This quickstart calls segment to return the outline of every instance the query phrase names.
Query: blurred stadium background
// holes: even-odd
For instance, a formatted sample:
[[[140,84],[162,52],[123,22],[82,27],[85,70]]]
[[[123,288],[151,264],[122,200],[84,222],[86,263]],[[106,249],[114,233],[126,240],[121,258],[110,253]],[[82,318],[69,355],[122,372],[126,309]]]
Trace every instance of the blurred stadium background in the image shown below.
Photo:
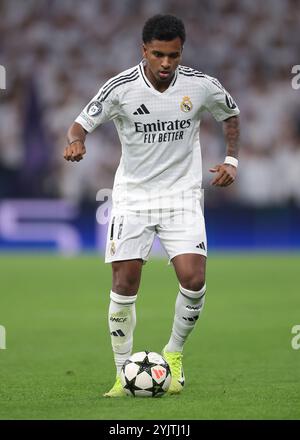
[[[242,132],[239,174],[236,184],[230,189],[209,189],[209,168],[224,159],[225,148],[220,127],[208,114],[201,126],[207,228],[210,249],[244,248],[249,249],[300,249],[300,90],[292,89],[292,66],[299,64],[300,42],[298,36],[300,11],[296,1],[222,0],[218,1],[170,0],[137,1],[133,0],[43,1],[0,0],[1,63],[6,68],[7,88],[0,93],[0,249],[58,249],[66,253],[76,253],[85,250],[103,250],[105,232],[96,224],[95,213],[99,205],[95,195],[100,188],[112,188],[114,175],[120,156],[120,145],[112,122],[104,125],[87,138],[87,157],[79,164],[66,163],[62,157],[68,127],[87,102],[108,78],[140,61],[141,29],[146,18],[155,13],[173,13],[185,20],[187,40],[184,50],[183,63],[217,77],[236,99],[241,110]]]

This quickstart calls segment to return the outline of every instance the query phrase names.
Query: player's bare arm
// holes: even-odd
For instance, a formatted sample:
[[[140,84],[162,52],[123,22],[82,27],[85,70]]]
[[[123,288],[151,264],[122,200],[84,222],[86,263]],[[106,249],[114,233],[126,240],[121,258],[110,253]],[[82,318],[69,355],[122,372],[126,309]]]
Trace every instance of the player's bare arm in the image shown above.
[[[83,159],[83,156],[86,152],[85,143],[86,133],[87,133],[81,125],[75,122],[71,126],[68,131],[67,137],[69,145],[65,148],[64,153],[64,158],[68,161],[72,161],[72,162],[76,161],[78,162]]]
[[[223,121],[223,132],[227,147],[227,156],[238,159],[239,141],[240,125],[238,116],[233,116]],[[211,185],[225,187],[231,185],[235,180],[237,172],[237,167],[233,165],[226,163],[222,163],[224,164],[219,164],[214,167],[210,169],[210,171],[217,174],[215,178],[211,183]]]

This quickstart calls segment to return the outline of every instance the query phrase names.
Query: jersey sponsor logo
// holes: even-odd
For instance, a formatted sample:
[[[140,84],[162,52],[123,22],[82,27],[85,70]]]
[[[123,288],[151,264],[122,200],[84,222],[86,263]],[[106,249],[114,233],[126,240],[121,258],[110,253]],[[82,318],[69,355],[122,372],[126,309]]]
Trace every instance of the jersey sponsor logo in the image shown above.
[[[147,108],[143,103],[133,114],[136,115],[150,114],[149,110]]]
[[[189,96],[184,96],[180,105],[181,110],[184,112],[188,112],[192,110],[193,106],[193,105]]]
[[[196,244],[196,248],[200,248],[204,250],[206,249],[205,246],[204,242],[199,243],[197,246]]]
[[[136,133],[144,133],[144,143],[167,142],[179,140],[183,140],[184,133],[184,129],[190,128],[191,123],[191,119],[182,120],[178,120],[172,121],[162,121],[158,120],[155,122],[145,124],[141,122],[135,122],[135,129]]]
[[[87,114],[92,117],[94,117],[98,115],[102,112],[103,107],[100,101],[94,101],[90,103],[87,109]]]
[[[161,132],[178,130],[182,129],[189,128],[191,124],[191,119],[183,120],[178,120],[178,119],[174,121],[162,121],[158,120],[155,122],[144,124],[140,122],[135,122],[135,128],[137,133],[144,133]]]

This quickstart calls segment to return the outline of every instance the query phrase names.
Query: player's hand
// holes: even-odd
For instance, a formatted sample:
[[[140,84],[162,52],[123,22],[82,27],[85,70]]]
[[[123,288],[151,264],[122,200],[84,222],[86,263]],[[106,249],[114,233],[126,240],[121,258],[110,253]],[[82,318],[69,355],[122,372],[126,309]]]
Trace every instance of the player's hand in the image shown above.
[[[225,187],[231,185],[235,180],[237,172],[237,168],[229,164],[219,164],[209,170],[209,171],[213,173],[217,173],[217,174],[214,179],[211,183],[211,185]]]
[[[64,151],[64,158],[68,161],[72,161],[72,162],[76,161],[78,162],[83,159],[83,155],[86,153],[86,149],[84,143],[80,141],[76,141],[66,147]]]

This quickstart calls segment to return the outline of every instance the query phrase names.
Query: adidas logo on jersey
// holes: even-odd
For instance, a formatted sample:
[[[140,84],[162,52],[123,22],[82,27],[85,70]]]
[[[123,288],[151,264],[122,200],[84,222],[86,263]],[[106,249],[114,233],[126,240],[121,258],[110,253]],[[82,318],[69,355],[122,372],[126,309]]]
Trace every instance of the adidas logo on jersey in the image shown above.
[[[205,246],[204,242],[199,243],[196,247],[196,248],[200,248],[204,250],[205,250]]]
[[[141,114],[139,115],[146,114],[150,114],[149,110],[147,108],[143,103],[133,114],[136,115]]]

